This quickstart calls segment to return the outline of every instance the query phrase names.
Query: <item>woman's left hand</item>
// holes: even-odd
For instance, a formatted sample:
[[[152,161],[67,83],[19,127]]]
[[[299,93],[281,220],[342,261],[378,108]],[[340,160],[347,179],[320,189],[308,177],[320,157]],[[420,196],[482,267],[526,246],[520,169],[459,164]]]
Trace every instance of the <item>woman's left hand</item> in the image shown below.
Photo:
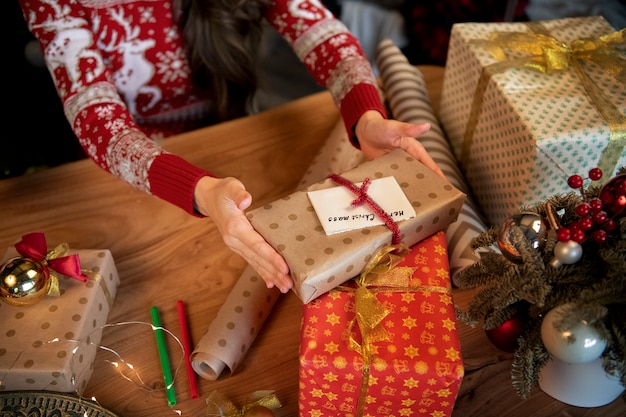
[[[427,132],[430,128],[429,123],[419,124],[413,124],[392,120],[385,119],[378,111],[368,111],[362,115],[356,126],[355,130],[360,146],[361,150],[368,159],[373,159],[385,154],[394,149],[399,148],[403,149],[412,156],[443,178],[446,179],[444,174],[423,146],[416,138]]]

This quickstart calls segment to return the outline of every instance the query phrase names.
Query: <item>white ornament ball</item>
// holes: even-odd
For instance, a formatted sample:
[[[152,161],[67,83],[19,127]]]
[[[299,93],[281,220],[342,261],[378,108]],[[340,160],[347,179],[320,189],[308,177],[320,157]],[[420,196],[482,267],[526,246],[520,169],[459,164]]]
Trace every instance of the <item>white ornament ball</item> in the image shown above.
[[[578,243],[574,241],[570,240],[566,242],[556,242],[554,249],[554,257],[550,263],[552,267],[557,267],[561,265],[565,264],[569,265],[577,263],[582,257],[583,253],[582,246]]]
[[[541,336],[545,347],[552,356],[566,363],[585,363],[590,362],[600,357],[606,348],[606,342],[601,338],[596,330],[591,326],[584,322],[578,323],[570,329],[559,331],[554,326],[555,318],[560,315],[559,310],[566,305],[556,307],[548,312],[544,318],[541,327]]]

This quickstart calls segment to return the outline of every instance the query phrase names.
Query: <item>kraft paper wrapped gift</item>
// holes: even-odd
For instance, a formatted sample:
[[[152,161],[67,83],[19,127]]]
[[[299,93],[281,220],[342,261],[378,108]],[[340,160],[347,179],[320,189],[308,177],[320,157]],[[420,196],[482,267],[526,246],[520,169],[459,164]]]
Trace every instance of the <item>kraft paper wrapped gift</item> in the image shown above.
[[[249,211],[248,216],[253,226],[284,258],[289,266],[294,283],[294,291],[303,302],[307,303],[359,274],[370,258],[380,247],[391,243],[392,232],[385,224],[328,235],[324,231],[306,192],[338,187],[330,178],[262,207]],[[374,160],[366,162],[340,175],[353,183],[363,182],[367,178],[375,179],[387,177],[394,177],[417,214],[414,218],[397,222],[404,244],[411,245],[443,229],[456,220],[465,199],[465,194],[435,174],[431,170],[399,148]]]
[[[450,284],[445,233],[439,232],[413,246],[400,262],[390,269],[383,263],[387,268],[365,277],[363,282],[351,281],[303,306],[300,346],[299,385],[299,416],[345,416],[360,417],[383,416],[432,416],[445,417],[450,415],[460,388],[464,373]]]
[[[119,285],[119,278],[113,258],[109,250],[90,249],[74,251],[78,255],[82,269],[90,271],[88,282],[83,282],[58,274],[60,293],[58,297],[46,296],[34,304],[27,306],[15,306],[0,302],[0,320],[3,330],[0,339],[0,391],[23,390],[38,390],[82,393],[92,375],[94,362],[102,334],[102,328],[105,324]],[[11,247],[4,259],[18,255]]]
[[[626,165],[626,60],[619,50],[626,42],[626,30],[616,31],[601,16],[520,23],[462,23],[453,25],[446,67],[440,110],[440,120],[472,191],[488,221],[497,226],[522,207],[556,194],[571,192],[566,179],[574,173],[586,177],[590,168],[599,167],[603,169],[605,179],[615,175],[620,166]]]

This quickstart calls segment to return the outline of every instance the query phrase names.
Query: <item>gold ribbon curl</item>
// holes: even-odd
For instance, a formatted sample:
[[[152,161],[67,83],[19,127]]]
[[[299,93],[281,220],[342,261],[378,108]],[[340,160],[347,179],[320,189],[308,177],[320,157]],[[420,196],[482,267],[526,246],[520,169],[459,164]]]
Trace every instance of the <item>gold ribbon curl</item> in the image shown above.
[[[626,48],[626,29],[592,39],[576,39],[569,46],[551,36],[548,30],[539,22],[529,22],[525,24],[532,32],[493,32],[488,40],[473,40],[473,44],[484,46],[491,52],[498,62],[483,67],[475,92],[469,118],[463,138],[460,162],[464,169],[469,169],[469,158],[474,132],[482,110],[483,95],[492,76],[513,68],[525,68],[545,74],[568,71],[571,67],[579,79],[592,103],[600,115],[609,126],[610,132],[608,144],[601,156],[598,166],[607,174],[613,172],[626,145],[626,118],[604,93],[583,70],[579,61],[590,61],[602,67],[604,71],[626,85],[626,59],[622,57]],[[526,53],[525,57],[507,60],[505,49]]]
[[[351,291],[355,293],[355,316],[348,324],[348,332],[350,336],[348,340],[348,347],[363,356],[361,386],[355,415],[359,417],[363,415],[369,386],[370,371],[373,355],[374,343],[391,339],[388,333],[381,323],[390,313],[389,309],[374,295],[380,292],[409,292],[414,291],[450,293],[450,289],[445,287],[429,286],[411,286],[414,269],[398,270],[397,266],[410,249],[405,244],[382,246],[366,265],[360,275],[354,279],[356,287],[344,286],[336,287],[340,291]],[[356,324],[361,335],[361,344],[356,340],[351,331]]]

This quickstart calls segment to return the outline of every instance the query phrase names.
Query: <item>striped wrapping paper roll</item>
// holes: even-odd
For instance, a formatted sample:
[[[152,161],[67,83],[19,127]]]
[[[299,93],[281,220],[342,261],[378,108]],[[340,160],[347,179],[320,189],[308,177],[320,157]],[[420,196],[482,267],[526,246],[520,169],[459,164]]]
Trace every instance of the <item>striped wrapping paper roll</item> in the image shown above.
[[[382,88],[390,109],[392,117],[397,120],[410,123],[430,123],[431,127],[430,131],[418,138],[453,185],[468,195],[457,221],[449,226],[446,231],[451,277],[453,282],[461,271],[478,260],[478,255],[471,248],[470,241],[487,228],[487,224],[471,196],[470,190],[434,113],[422,74],[415,66],[411,65],[405,56],[393,42],[387,39],[380,43],[375,57],[382,81]]]

